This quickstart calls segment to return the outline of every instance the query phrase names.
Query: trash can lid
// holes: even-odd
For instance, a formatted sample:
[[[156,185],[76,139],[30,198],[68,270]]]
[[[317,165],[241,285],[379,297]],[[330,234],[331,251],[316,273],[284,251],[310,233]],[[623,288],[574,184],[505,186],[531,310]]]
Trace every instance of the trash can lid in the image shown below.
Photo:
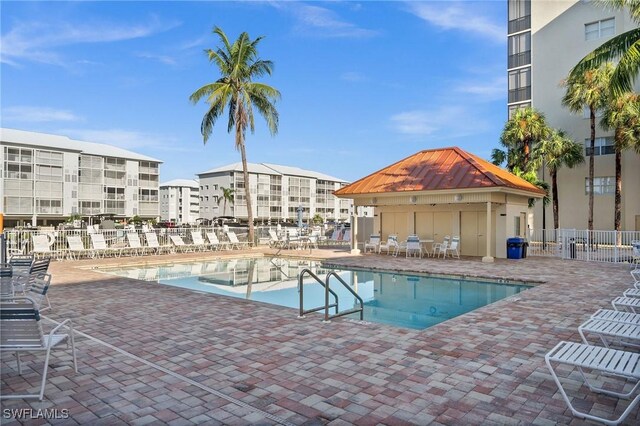
[[[512,238],[508,238],[507,241],[509,243],[524,243],[524,238],[518,237],[510,237]]]

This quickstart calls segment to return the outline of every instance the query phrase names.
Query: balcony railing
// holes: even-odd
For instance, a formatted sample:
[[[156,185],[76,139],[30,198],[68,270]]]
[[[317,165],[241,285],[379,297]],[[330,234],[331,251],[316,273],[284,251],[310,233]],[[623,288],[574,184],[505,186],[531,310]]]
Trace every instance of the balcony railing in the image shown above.
[[[508,67],[509,69],[531,64],[531,50],[511,55],[509,55],[508,60]]]

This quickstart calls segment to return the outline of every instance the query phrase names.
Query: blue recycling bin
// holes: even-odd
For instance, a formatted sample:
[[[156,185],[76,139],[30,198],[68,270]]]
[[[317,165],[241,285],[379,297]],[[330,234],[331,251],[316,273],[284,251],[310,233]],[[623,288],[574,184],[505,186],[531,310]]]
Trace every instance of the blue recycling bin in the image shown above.
[[[507,259],[522,259],[523,257],[524,239],[519,237],[507,238]]]

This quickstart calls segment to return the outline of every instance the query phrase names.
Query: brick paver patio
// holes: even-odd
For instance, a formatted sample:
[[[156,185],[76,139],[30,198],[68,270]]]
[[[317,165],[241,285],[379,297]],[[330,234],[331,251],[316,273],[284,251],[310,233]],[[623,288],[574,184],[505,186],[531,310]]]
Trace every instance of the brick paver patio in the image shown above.
[[[52,311],[46,316],[54,321],[72,317],[76,329],[83,334],[76,337],[80,373],[74,374],[67,351],[54,353],[44,401],[2,400],[2,424],[18,424],[7,409],[32,408],[31,416],[37,417],[39,409],[68,410],[68,419],[30,419],[23,414],[19,422],[30,424],[171,424],[326,424],[391,425],[414,424],[585,424],[570,414],[544,364],[544,354],[560,340],[580,340],[576,327],[597,309],[610,306],[610,300],[629,286],[630,278],[628,266],[537,258],[483,264],[477,259],[405,259],[379,255],[349,256],[344,251],[314,250],[313,257],[325,258],[331,264],[402,271],[426,272],[540,281],[535,288],[420,332],[340,318],[324,325],[317,314],[298,320],[296,310],[107,275],[88,269],[91,265],[120,264],[238,255],[234,253],[193,254],[53,263]],[[627,407],[628,401],[590,393],[575,371],[560,369],[576,406],[593,414],[617,416]],[[24,356],[23,376],[17,374],[14,355],[2,354],[2,393],[19,392],[38,386],[43,357]],[[637,408],[624,424],[638,424],[640,416]]]

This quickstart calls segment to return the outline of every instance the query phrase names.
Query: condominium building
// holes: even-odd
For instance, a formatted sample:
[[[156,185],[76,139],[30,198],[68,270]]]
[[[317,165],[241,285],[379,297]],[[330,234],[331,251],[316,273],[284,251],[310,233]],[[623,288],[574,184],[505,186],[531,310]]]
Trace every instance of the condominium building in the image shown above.
[[[49,225],[58,223],[75,214],[85,217],[99,215],[110,215],[116,218],[125,218],[137,215],[143,218],[157,218],[159,214],[158,189],[160,160],[110,145],[74,140],[64,136],[2,128],[0,132],[0,162],[3,172],[0,181],[0,210],[5,216],[5,227],[30,224]]]
[[[561,84],[581,58],[614,36],[637,27],[626,11],[607,9],[596,2],[577,0],[548,1],[544,0],[508,0],[508,108],[509,116],[519,107],[532,106],[545,114],[548,124],[552,127],[565,130],[572,139],[584,145],[585,163],[572,169],[562,168],[559,172],[559,227],[564,228],[586,229],[588,225],[589,172],[588,161],[590,138],[590,123],[588,111],[582,114],[573,114],[560,103],[565,91]],[[614,228],[615,156],[613,146],[613,132],[605,132],[599,125],[596,131],[594,195],[594,229],[609,230]],[[640,198],[637,194],[640,181],[640,156],[631,149],[622,154],[622,230],[640,230]],[[542,205],[538,202],[535,211],[535,228],[542,228]],[[545,216],[547,229],[553,228],[552,206],[548,205]],[[541,177],[550,182],[548,171]]]
[[[346,185],[346,181],[320,173],[294,167],[263,163],[248,163],[249,181],[254,218],[258,220],[295,220],[298,216],[298,208],[302,208],[305,221],[318,214],[326,220],[348,220],[352,210],[352,200],[340,199],[332,195],[334,191]],[[220,216],[232,216],[243,219],[247,218],[244,177],[241,163],[235,163],[206,171],[198,174],[200,185],[200,216],[209,219]],[[223,188],[233,189],[233,203],[224,200]]]
[[[160,217],[162,221],[172,222],[179,225],[186,224],[195,224],[199,217],[199,182],[195,180],[181,179],[176,179],[160,184]]]

